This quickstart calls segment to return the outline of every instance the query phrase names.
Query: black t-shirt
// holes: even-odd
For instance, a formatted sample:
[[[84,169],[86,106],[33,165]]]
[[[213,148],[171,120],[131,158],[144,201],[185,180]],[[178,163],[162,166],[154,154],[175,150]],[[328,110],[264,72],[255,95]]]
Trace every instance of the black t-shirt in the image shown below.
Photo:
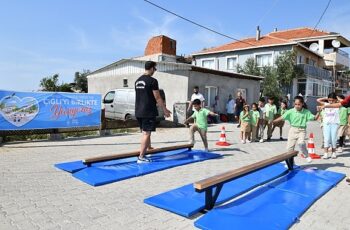
[[[150,76],[146,75],[143,75],[137,79],[135,83],[136,98],[135,109],[135,116],[138,118],[144,118],[154,117],[158,116],[158,112],[156,102],[156,100],[153,94],[153,90],[159,90],[158,83],[158,81],[154,78]]]
[[[244,106],[245,102],[244,98],[240,97],[238,98],[236,98],[236,107],[238,110],[242,110],[243,108],[243,104]]]

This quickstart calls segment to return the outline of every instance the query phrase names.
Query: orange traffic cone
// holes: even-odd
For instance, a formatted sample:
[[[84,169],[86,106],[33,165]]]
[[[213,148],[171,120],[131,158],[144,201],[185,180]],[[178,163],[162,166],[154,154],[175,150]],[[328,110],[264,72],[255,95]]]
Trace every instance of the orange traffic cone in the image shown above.
[[[320,155],[316,154],[315,151],[315,150],[314,137],[313,132],[312,134],[311,132],[309,137],[307,149],[308,149],[309,157],[311,157],[313,159],[319,159],[321,158]]]
[[[227,142],[226,141],[225,127],[223,125],[222,127],[220,137],[219,142],[216,143],[216,145],[223,146],[229,146],[232,145]]]

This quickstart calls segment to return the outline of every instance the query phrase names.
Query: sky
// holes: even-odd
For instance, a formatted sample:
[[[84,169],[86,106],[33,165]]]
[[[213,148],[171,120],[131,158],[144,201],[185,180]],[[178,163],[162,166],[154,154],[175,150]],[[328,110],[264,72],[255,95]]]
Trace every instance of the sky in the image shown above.
[[[59,74],[61,82],[73,82],[75,71],[94,70],[123,58],[142,56],[148,40],[153,36],[163,34],[177,40],[177,54],[183,54],[188,55],[196,51],[230,42],[231,40],[195,26],[163,11],[141,0],[73,0],[0,0],[0,89],[23,91],[38,91],[41,78],[55,74]],[[255,36],[256,26],[259,25],[263,34],[270,33],[275,27],[279,30],[301,27],[314,27],[329,0],[226,0],[150,0],[153,2],[192,20],[235,38],[240,39]],[[337,32],[350,39],[350,0],[333,0],[318,27],[323,30]]]

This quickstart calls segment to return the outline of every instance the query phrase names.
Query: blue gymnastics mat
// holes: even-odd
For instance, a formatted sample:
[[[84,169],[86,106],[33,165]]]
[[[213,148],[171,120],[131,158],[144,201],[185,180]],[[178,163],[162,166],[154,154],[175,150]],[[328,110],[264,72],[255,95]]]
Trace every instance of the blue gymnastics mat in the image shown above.
[[[343,179],[346,175],[329,171],[307,169],[305,170],[294,170],[286,175],[270,183],[263,186],[232,202],[222,206],[215,208],[199,219],[195,222],[195,226],[201,229],[210,230],[241,229],[278,230],[290,228],[313,203],[332,188]]]
[[[192,183],[157,195],[145,199],[144,203],[169,211],[185,217],[190,217],[204,209],[205,205],[205,193],[196,193]],[[229,182],[224,185],[217,200],[216,205],[225,202],[246,192],[254,188],[283,175],[288,171],[284,165],[284,164],[278,163],[259,170],[248,175]]]
[[[68,162],[54,165],[56,167],[67,172],[71,172],[74,177],[92,186],[98,186],[114,182],[155,172],[174,167],[221,157],[220,154],[196,150],[180,149],[182,150],[177,150],[153,154],[150,157],[153,162],[141,164],[137,164],[137,157],[133,157],[96,163],[89,167],[85,166],[81,161]]]

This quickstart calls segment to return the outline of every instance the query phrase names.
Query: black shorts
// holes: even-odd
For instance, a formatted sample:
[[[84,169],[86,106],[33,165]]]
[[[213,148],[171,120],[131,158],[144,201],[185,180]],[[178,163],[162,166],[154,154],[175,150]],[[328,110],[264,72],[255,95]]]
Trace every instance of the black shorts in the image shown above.
[[[141,131],[156,131],[156,118],[154,117],[150,118],[137,118]]]

